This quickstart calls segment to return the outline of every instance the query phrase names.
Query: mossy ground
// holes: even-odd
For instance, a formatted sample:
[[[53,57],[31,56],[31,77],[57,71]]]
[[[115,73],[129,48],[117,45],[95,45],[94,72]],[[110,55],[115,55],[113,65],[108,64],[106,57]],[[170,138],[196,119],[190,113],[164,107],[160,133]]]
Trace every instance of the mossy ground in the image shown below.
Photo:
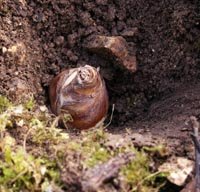
[[[124,141],[122,145],[114,147],[107,145],[109,133],[102,127],[98,129],[86,131],[81,133],[66,133],[70,130],[59,129],[58,122],[58,118],[50,114],[44,106],[36,106],[33,99],[21,105],[14,106],[4,97],[0,96],[0,185],[0,191],[4,192],[31,191],[72,191],[67,187],[72,184],[76,185],[81,178],[82,173],[87,169],[91,168],[98,164],[105,162],[120,153],[133,151],[137,157],[130,163],[122,168],[116,179],[120,180],[119,191],[139,191],[143,192],[150,191],[159,191],[160,186],[164,184],[166,180],[166,174],[157,171],[154,165],[152,169],[153,157],[156,152],[163,155],[163,146],[159,147],[151,148],[136,149],[131,142]]]

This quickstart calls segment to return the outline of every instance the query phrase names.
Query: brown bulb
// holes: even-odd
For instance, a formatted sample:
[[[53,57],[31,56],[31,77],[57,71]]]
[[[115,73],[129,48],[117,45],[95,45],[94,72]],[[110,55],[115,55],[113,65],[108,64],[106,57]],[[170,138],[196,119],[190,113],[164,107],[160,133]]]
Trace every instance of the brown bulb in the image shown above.
[[[52,112],[57,115],[64,113],[68,113],[72,116],[73,120],[72,122],[67,122],[67,126],[80,129],[88,129],[94,127],[105,118],[108,110],[108,96],[106,88],[104,81],[101,77],[98,69],[88,65],[82,67],[69,69],[64,71],[59,74],[51,81],[49,89],[49,93]]]

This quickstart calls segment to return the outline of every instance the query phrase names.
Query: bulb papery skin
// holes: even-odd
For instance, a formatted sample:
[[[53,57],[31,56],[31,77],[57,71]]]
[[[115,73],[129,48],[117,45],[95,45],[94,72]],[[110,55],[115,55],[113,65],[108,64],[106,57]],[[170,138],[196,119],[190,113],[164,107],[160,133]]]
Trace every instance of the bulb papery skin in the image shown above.
[[[105,83],[97,69],[89,65],[84,65],[86,66],[76,68],[68,69],[64,71],[59,74],[50,82],[49,91],[49,95],[51,107],[52,112],[56,115],[60,115],[61,114],[66,113],[71,115],[73,120],[72,122],[67,122],[67,126],[75,128],[82,130],[83,129],[88,129],[94,127],[100,123],[106,116],[108,109],[109,102],[108,99],[108,94],[106,88]]]

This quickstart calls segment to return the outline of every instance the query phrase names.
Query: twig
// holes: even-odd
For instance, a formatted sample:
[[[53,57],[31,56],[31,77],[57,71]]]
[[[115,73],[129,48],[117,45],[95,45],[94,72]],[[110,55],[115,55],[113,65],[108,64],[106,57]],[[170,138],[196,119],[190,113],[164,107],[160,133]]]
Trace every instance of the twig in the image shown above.
[[[112,110],[109,122],[108,121],[107,125],[106,125],[102,128],[105,129],[111,124],[113,117],[114,110],[115,108],[115,104],[112,105]]]
[[[198,122],[196,117],[192,116],[190,119],[192,124],[193,132],[193,134],[191,134],[192,139],[194,143],[195,149],[195,184],[196,182],[195,187],[195,192],[200,192],[200,150],[199,133],[199,126],[200,128],[199,122]]]
[[[126,152],[128,153],[123,153],[118,155],[118,156],[112,158],[108,161],[102,164],[95,166],[95,167],[88,170],[83,174],[81,183],[83,191],[88,191],[86,192],[93,191],[97,191],[98,189],[103,183],[104,182],[116,176],[116,175],[119,171],[123,165],[125,165],[131,161],[135,158],[135,154],[131,152]]]
[[[26,168],[25,170],[21,172],[14,178],[9,182],[12,184],[19,178],[27,172]]]
[[[29,129],[25,136],[24,137],[23,146],[25,154],[26,153],[27,153],[26,149],[26,145],[27,139],[29,135],[32,130],[32,128],[29,128]]]

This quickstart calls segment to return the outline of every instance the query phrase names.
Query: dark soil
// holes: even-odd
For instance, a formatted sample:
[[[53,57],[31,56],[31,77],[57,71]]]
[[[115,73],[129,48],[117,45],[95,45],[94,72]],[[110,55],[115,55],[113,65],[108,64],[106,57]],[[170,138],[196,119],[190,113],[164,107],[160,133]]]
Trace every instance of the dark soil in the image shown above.
[[[111,132],[123,132],[124,128],[129,128],[136,132],[151,132],[154,136],[164,138],[177,155],[188,155],[191,159],[191,140],[189,136],[190,128],[189,117],[193,115],[200,119],[200,86],[199,82],[200,74],[200,3],[196,0],[162,0],[158,1],[152,0],[147,1],[141,0],[84,0],[20,0],[16,1],[10,0],[2,0],[0,6],[0,94],[6,95],[13,100],[18,102],[27,96],[33,94],[38,103],[49,105],[48,96],[48,85],[51,79],[63,69],[89,64],[95,66],[100,66],[108,89],[110,100],[110,105],[115,104],[114,114],[110,128]],[[132,49],[136,49],[138,68],[136,73],[132,74],[119,68],[105,58],[88,52],[83,45],[87,37],[93,34],[113,36],[124,36]],[[133,29],[138,31],[131,36],[124,35]]]

